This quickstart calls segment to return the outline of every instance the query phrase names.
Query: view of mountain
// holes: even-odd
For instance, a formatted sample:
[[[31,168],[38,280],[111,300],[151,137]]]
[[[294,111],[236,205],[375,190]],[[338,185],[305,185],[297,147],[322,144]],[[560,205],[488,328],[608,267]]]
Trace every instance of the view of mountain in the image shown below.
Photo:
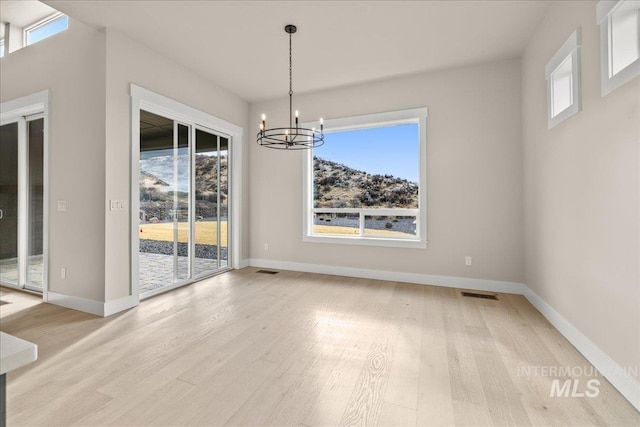
[[[356,170],[342,164],[314,157],[314,205],[318,208],[357,208],[362,207],[395,208],[418,208],[418,183],[390,175],[369,174],[363,171]],[[152,157],[141,161],[140,184],[142,208],[146,202],[169,202],[172,198],[173,169],[166,157]],[[196,186],[198,203],[215,203],[217,196],[217,167],[216,157],[199,155],[196,158]],[[222,200],[225,203],[228,192],[228,172],[227,157],[222,157],[221,162],[221,177],[220,188]],[[187,178],[181,178],[178,187],[182,194],[188,189]],[[165,217],[164,207],[155,206],[154,215]],[[213,205],[207,211],[213,209]]]
[[[170,187],[166,182],[154,175],[141,169],[139,178],[140,188],[156,188],[160,189]]]
[[[152,156],[148,155],[144,156],[141,155],[140,164],[140,171],[146,173],[159,179],[171,187],[174,181],[173,175],[174,171],[173,150],[160,150],[152,153],[157,154]],[[179,153],[177,157],[178,177],[178,191],[188,191],[188,174],[189,156],[185,153]]]
[[[139,180],[141,191],[155,193],[172,191],[174,180],[173,157],[168,155],[151,157],[140,160],[140,171]],[[208,198],[217,194],[217,160],[216,156],[196,155],[196,190],[199,198]],[[188,159],[184,156],[178,155],[178,192],[188,192]],[[221,188],[221,195],[225,198],[228,191],[227,156],[220,158]]]
[[[140,189],[140,209],[144,213],[145,221],[154,218],[161,221],[171,220],[174,209],[173,194],[173,161],[171,156],[155,156],[141,159],[139,179]],[[195,164],[196,170],[196,207],[195,216],[203,218],[210,218],[215,216],[217,211],[218,185],[217,180],[217,160],[216,156],[197,155]],[[220,214],[223,218],[227,216],[228,173],[227,156],[220,157],[220,197],[221,201]],[[188,169],[178,175],[178,207],[179,215],[188,211]],[[182,166],[186,167],[188,163],[178,155],[178,167],[179,171]]]
[[[418,183],[389,175],[369,174],[363,171],[356,170],[344,165],[314,156],[314,207],[319,208],[354,208],[367,207],[390,208],[418,208]]]

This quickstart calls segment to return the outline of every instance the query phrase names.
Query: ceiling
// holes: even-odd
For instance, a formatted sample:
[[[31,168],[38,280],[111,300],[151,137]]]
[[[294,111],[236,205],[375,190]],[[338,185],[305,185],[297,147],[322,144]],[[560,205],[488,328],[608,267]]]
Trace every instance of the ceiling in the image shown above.
[[[18,27],[23,28],[41,20],[55,13],[55,9],[37,0],[2,0],[0,3],[0,23],[10,22]],[[0,25],[0,38],[4,38],[4,25]]]
[[[294,89],[296,93],[313,91],[489,60],[518,57],[552,2],[535,0],[421,1],[214,1],[129,0],[44,0],[47,4],[82,22],[97,28],[113,28],[166,56],[251,102],[288,95],[288,37],[282,28],[289,22],[298,26],[298,31],[293,37],[293,57]]]

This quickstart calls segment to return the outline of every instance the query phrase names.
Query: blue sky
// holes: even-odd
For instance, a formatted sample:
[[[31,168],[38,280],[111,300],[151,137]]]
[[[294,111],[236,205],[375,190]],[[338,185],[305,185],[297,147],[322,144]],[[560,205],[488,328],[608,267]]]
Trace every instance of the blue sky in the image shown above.
[[[419,181],[419,161],[418,124],[405,124],[393,126],[326,133],[324,146],[314,149],[314,155],[329,160],[372,174],[388,174],[415,182]]]
[[[30,43],[32,44],[42,40],[68,28],[68,18],[66,15],[62,15],[61,17],[54,21],[46,25],[30,32]]]

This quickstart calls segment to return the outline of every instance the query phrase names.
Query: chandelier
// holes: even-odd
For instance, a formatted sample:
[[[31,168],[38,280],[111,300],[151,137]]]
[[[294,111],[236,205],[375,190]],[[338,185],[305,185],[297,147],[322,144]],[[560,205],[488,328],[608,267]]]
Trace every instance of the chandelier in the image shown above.
[[[295,110],[295,120],[294,122],[293,105],[292,72],[292,34],[297,31],[296,25],[287,25],[283,28],[289,36],[289,123],[288,127],[267,128],[266,123],[266,114],[262,115],[260,126],[260,130],[257,135],[257,143],[264,147],[276,149],[287,149],[291,150],[302,149],[307,149],[321,146],[324,142],[323,127],[323,119],[320,117],[320,129],[299,127],[299,112]]]

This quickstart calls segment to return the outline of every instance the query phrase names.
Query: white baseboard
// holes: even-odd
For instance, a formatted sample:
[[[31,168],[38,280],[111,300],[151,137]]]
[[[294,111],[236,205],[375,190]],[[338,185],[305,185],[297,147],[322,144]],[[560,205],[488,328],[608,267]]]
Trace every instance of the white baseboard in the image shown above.
[[[520,283],[501,281],[480,279],[398,272],[335,266],[277,261],[258,259],[249,259],[250,266],[258,267],[333,275],[404,282],[445,287],[505,293],[522,294],[524,285]]]
[[[87,299],[81,297],[71,296],[55,292],[48,290],[47,302],[53,304],[72,309],[85,312],[99,316],[103,316],[104,310],[104,303],[98,301]]]
[[[49,291],[47,297],[47,302],[53,304],[72,309],[96,315],[97,316],[106,317],[116,313],[138,305],[138,302],[134,296],[129,296],[116,300],[107,302],[103,302],[87,299],[81,297],[71,296]]]
[[[550,305],[525,285],[521,283],[469,278],[397,272],[322,265],[258,259],[249,259],[249,265],[253,267],[277,269],[352,277],[414,283],[419,284],[475,290],[490,292],[511,293],[525,296],[530,303],[597,369],[634,407],[640,411],[640,383],[576,328]]]
[[[111,315],[134,307],[139,304],[139,299],[134,295],[130,295],[116,300],[104,302],[104,309],[103,316],[107,317]]]
[[[640,383],[587,337],[576,328],[565,318],[543,299],[529,288],[525,286],[524,296],[602,375],[637,409],[640,411]]]

